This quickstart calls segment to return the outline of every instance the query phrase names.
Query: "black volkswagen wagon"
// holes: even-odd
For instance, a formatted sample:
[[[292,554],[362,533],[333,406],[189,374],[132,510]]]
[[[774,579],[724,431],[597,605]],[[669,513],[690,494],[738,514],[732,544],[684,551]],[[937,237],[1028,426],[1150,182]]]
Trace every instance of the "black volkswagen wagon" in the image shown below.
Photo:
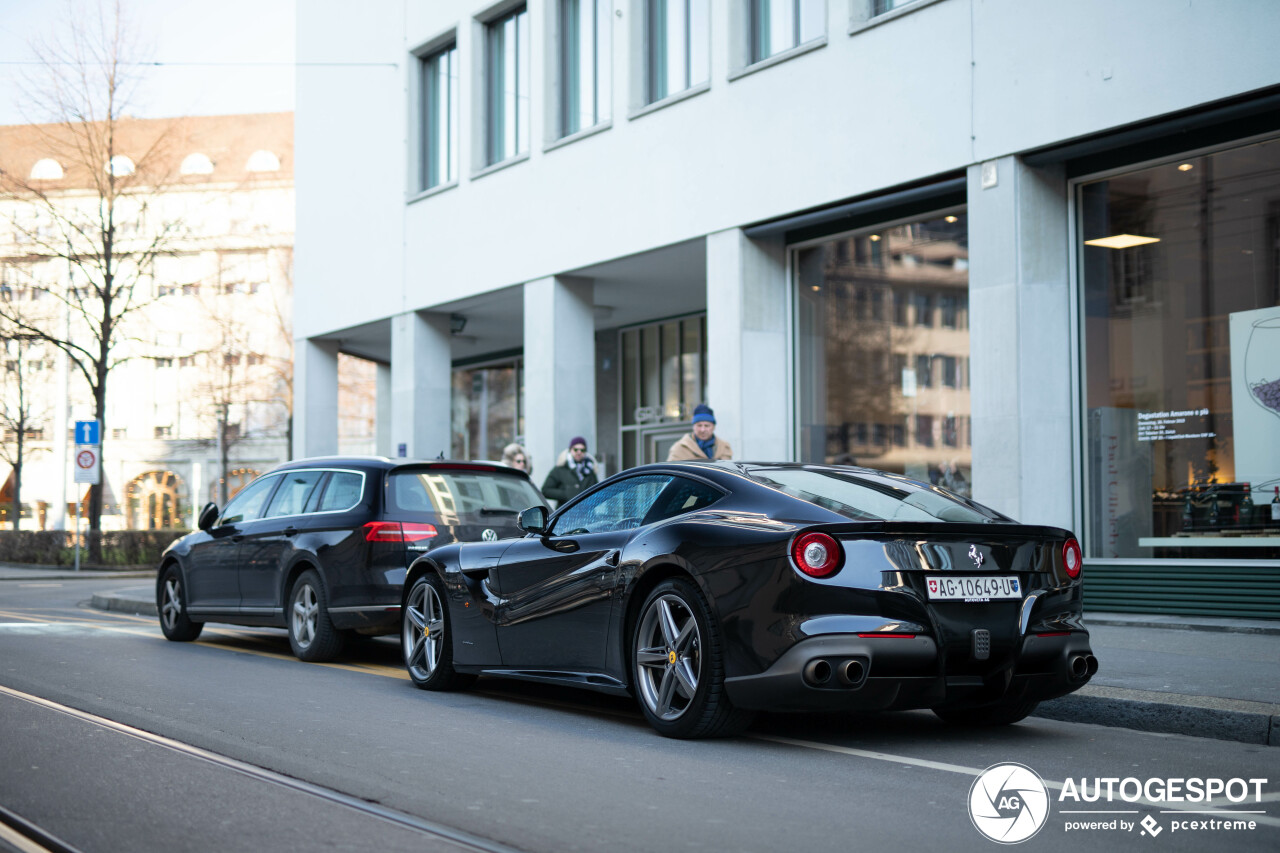
[[[380,457],[322,457],[295,461],[279,466],[245,486],[220,512],[213,502],[201,509],[197,531],[176,540],[161,556],[155,595],[163,634],[172,641],[197,639],[205,622],[286,627],[294,654],[306,662],[333,659],[351,635],[392,634],[400,630],[401,591],[408,565],[423,552],[453,541],[492,540],[521,535],[516,523],[518,511],[545,501],[523,471],[498,464],[478,462],[393,460]]]

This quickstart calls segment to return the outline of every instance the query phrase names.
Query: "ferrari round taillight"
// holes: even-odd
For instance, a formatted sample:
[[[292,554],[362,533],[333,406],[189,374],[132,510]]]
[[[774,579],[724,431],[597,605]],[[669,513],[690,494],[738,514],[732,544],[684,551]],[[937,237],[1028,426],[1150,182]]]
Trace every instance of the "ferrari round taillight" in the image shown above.
[[[1068,576],[1073,579],[1077,578],[1080,574],[1082,566],[1082,553],[1081,548],[1078,542],[1074,537],[1066,541],[1063,546],[1062,553],[1065,570]]]
[[[843,558],[842,548],[834,538],[825,533],[811,532],[797,537],[793,542],[791,550],[792,559],[798,569],[806,575],[817,578],[828,577],[840,568]]]

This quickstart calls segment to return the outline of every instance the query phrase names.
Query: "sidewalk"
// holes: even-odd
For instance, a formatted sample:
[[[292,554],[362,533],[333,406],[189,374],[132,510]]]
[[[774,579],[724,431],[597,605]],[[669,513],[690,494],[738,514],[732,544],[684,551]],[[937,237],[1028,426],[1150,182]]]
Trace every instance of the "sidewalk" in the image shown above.
[[[1073,694],[1040,704],[1036,717],[1261,744],[1280,746],[1280,621],[1093,612],[1085,612],[1093,649],[1101,669],[1088,685]],[[97,609],[155,616],[154,571],[72,571],[63,567],[38,568],[0,564],[0,580],[94,580],[136,578],[139,584],[91,595],[91,605]]]

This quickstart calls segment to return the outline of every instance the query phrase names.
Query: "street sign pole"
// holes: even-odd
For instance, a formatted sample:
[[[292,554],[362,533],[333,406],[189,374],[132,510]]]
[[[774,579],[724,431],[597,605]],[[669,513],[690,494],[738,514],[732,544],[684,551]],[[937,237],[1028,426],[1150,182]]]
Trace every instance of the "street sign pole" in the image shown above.
[[[75,439],[74,452],[75,472],[74,483],[81,484],[99,485],[101,481],[100,424],[96,419],[92,421],[76,421],[75,426]],[[80,571],[80,495],[77,487],[75,507],[75,570]]]

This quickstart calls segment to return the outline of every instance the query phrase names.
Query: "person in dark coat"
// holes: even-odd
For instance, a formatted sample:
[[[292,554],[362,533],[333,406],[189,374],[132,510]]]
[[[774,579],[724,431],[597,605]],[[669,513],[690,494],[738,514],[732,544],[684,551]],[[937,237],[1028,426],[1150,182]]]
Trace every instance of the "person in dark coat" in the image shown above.
[[[570,441],[568,454],[563,463],[552,468],[542,487],[542,493],[546,497],[557,502],[557,506],[569,500],[597,483],[598,479],[595,460],[587,452],[587,444],[585,438],[577,436]]]

